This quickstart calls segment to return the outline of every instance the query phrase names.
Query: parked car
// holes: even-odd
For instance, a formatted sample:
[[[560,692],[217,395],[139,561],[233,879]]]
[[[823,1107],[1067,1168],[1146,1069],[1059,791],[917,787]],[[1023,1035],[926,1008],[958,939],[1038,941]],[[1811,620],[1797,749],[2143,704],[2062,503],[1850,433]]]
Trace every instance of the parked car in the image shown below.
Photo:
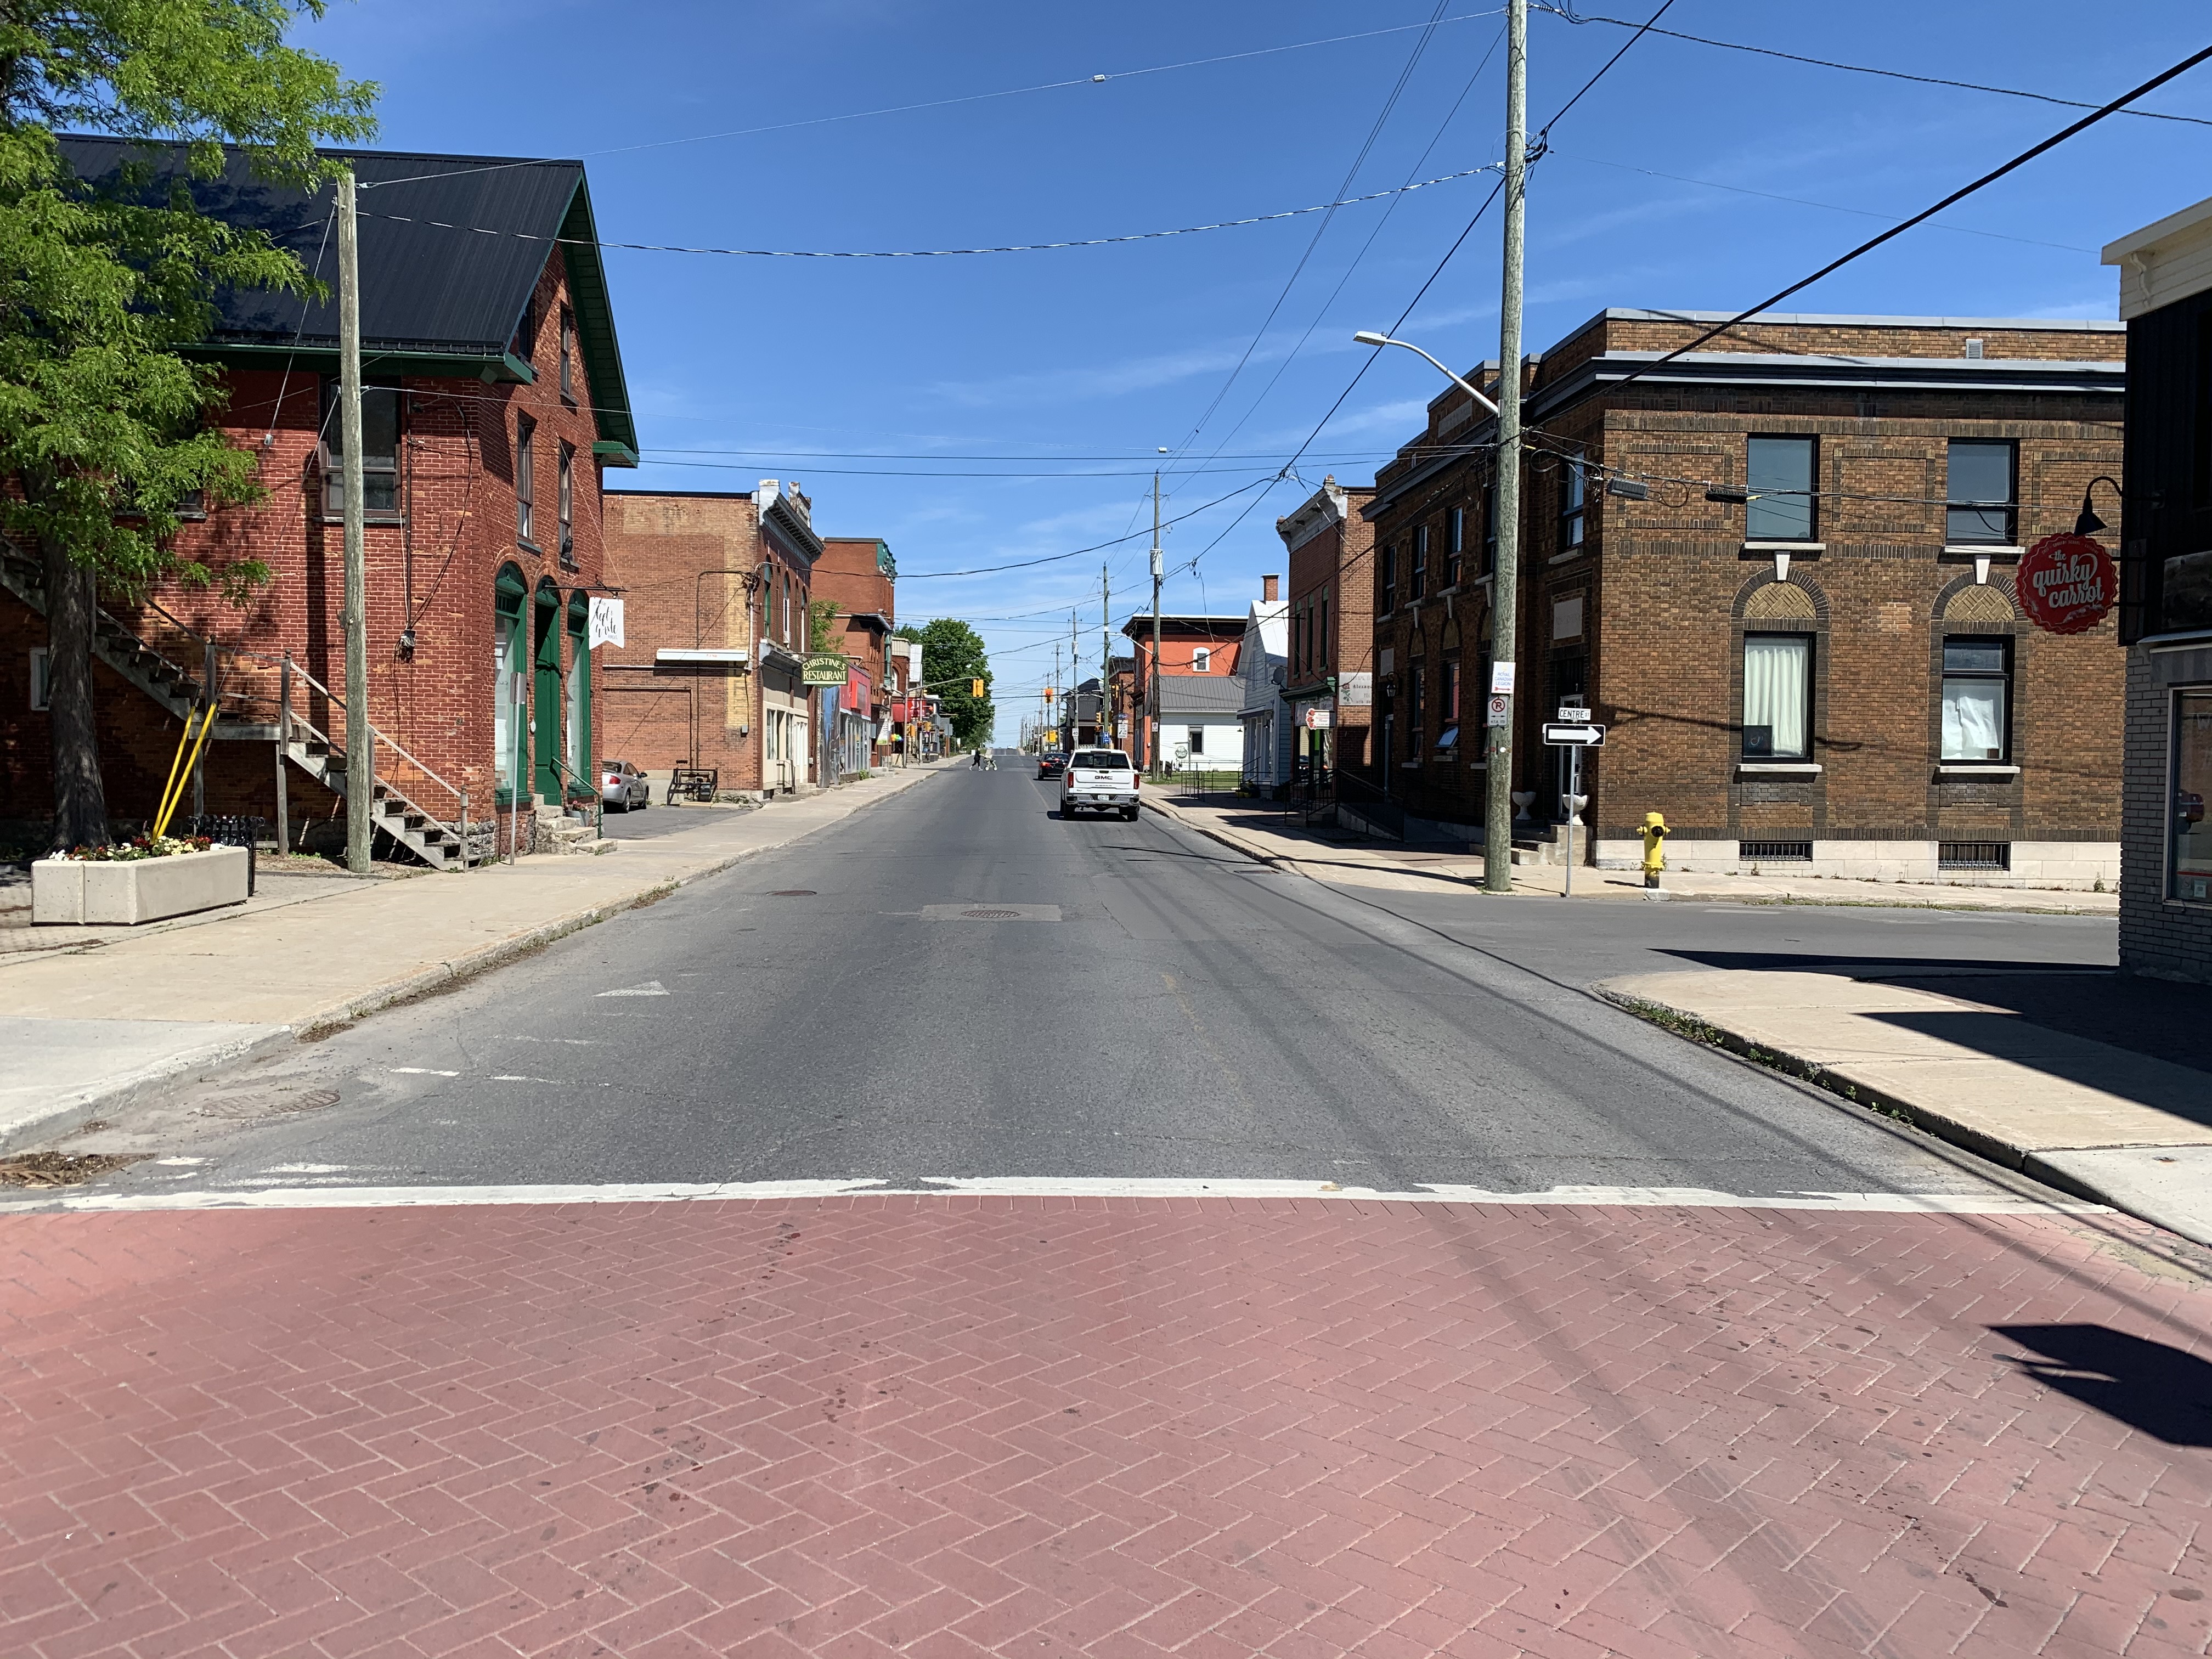
[[[1126,821],[1138,817],[1140,780],[1127,753],[1117,750],[1075,750],[1069,757],[1062,779],[1060,806],[1062,818],[1072,818],[1081,811],[1118,811]]]
[[[605,806],[627,811],[633,807],[643,808],[650,805],[650,786],[646,777],[625,760],[603,760],[601,763],[602,799]]]
[[[1066,757],[1063,751],[1045,751],[1040,754],[1036,775],[1040,780],[1060,776],[1066,769]]]

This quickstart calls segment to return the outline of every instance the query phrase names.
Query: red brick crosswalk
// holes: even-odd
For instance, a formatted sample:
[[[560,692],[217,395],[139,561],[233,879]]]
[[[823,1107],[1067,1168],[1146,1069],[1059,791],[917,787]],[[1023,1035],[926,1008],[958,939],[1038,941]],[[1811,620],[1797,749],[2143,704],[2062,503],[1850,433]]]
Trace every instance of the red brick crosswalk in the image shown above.
[[[10,1216],[0,1236],[0,1652],[48,1658],[784,1656],[1373,1656],[2179,1655],[2208,1650],[2212,1413],[2187,1397],[2212,1369],[2212,1290],[2131,1248],[2115,1218],[924,1195],[757,1202]]]

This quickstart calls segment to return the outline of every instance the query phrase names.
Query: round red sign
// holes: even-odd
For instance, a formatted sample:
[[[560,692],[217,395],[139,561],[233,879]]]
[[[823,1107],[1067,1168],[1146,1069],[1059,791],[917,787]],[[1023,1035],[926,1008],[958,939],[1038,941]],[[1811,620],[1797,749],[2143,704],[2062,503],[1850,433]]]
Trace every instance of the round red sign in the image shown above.
[[[2039,541],[2022,556],[2015,574],[2018,596],[2031,620],[2041,629],[2063,635],[2084,632],[2096,626],[2116,605],[2118,575],[2107,550],[2089,537],[2069,532],[2051,535]]]

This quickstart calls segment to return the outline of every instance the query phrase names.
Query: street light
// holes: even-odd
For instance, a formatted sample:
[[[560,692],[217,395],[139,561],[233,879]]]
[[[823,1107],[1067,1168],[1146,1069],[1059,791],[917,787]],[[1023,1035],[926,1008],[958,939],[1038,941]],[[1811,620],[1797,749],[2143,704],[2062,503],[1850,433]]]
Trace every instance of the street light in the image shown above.
[[[1355,343],[1372,347],[1397,346],[1413,352],[1431,364],[1472,398],[1481,408],[1494,417],[1499,413],[1498,404],[1437,359],[1417,345],[1371,331],[1360,331],[1353,336]]]
[[[1492,684],[1479,690],[1488,701],[1485,720],[1485,889],[1494,893],[1511,892],[1513,729],[1510,723],[1519,645],[1520,396],[1519,306],[1514,274],[1518,269],[1518,239],[1510,211],[1518,200],[1518,180],[1513,179],[1509,201],[1508,279],[1499,385],[1505,410],[1419,346],[1371,331],[1358,331],[1354,342],[1373,347],[1398,346],[1413,352],[1442,373],[1498,422],[1490,532],[1497,550],[1491,580]],[[1509,132],[1510,152],[1517,155],[1522,142],[1516,128]],[[1513,19],[1517,27],[1523,15],[1516,0]]]

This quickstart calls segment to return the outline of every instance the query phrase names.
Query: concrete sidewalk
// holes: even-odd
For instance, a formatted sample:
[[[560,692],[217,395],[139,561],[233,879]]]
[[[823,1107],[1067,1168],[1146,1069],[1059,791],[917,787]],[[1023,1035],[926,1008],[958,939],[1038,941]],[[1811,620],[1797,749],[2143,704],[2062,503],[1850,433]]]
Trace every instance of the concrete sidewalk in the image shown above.
[[[698,825],[623,845],[613,857],[529,857],[516,864],[400,881],[336,881],[308,901],[245,908],[201,919],[199,925],[121,937],[106,929],[100,948],[17,957],[4,970],[6,1014],[0,1023],[10,1072],[0,1091],[0,1150],[56,1134],[155,1088],[271,1043],[342,1023],[481,970],[811,833],[918,784],[940,768],[915,767],[753,811],[703,814]]]
[[[1395,891],[1462,891],[1481,884],[1486,867],[1482,855],[1437,851],[1382,841],[1343,841],[1288,825],[1273,804],[1242,799],[1232,805],[1171,799],[1148,794],[1145,805],[1246,855],[1325,881]],[[1665,896],[1758,903],[1785,902],[2014,910],[2047,914],[2118,915],[2118,895],[2080,890],[1825,878],[1805,876],[1668,873],[1664,878]],[[1573,898],[1646,900],[1641,872],[1601,870],[1582,864],[1573,872]],[[1567,873],[1564,866],[1516,865],[1512,872],[1515,894],[1561,896]]]
[[[1858,1103],[1896,1115],[2009,1168],[2149,1220],[2200,1244],[2212,1245],[2212,992],[2105,973],[1948,976],[1936,970],[1855,978],[1841,973],[1722,969],[1624,976],[1593,988],[1694,1040],[1714,1042],[1815,1082]],[[2064,1006],[2037,1006],[2039,981],[2064,981]],[[2155,1036],[2130,1034],[2130,1012],[2157,1029]],[[2146,999],[2170,1005],[2141,1018]]]

